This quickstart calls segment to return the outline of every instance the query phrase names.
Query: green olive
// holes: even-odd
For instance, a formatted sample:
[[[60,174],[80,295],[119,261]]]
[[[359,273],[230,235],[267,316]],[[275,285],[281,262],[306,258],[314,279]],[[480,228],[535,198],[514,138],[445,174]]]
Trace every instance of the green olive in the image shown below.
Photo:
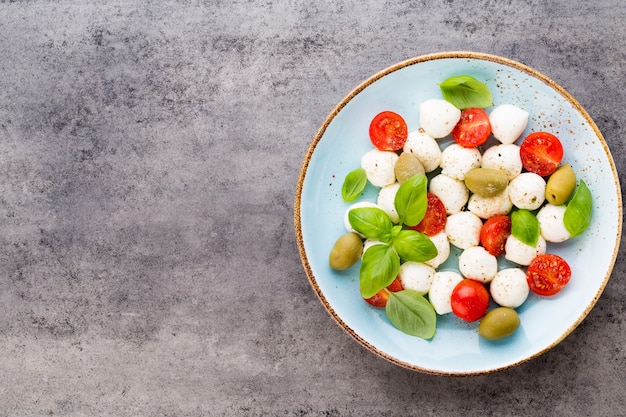
[[[478,327],[478,332],[481,337],[490,340],[496,340],[504,338],[511,335],[516,331],[520,324],[520,320],[518,314],[514,309],[507,307],[497,307],[486,314],[482,319]]]
[[[341,236],[335,243],[330,253],[329,260],[329,264],[332,269],[339,270],[344,270],[349,268],[355,264],[361,257],[363,250],[363,244],[361,238],[355,233],[348,233]]]
[[[396,178],[399,183],[403,183],[410,178],[416,175],[420,175],[425,173],[425,169],[419,159],[413,154],[409,152],[403,152],[399,157],[395,164],[395,172]]]
[[[464,180],[466,186],[470,191],[483,197],[492,197],[497,195],[504,191],[508,184],[508,177],[505,171],[499,169],[487,168],[474,168],[467,173]]]
[[[545,197],[548,202],[554,205],[561,205],[568,201],[572,195],[576,187],[576,175],[570,164],[564,164],[557,169],[549,178],[546,185]]]

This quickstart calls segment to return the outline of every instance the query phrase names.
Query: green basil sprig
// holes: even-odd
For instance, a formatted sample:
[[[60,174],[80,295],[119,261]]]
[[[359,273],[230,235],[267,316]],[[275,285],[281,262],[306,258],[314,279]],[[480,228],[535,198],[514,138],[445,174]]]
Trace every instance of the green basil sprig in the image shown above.
[[[435,245],[427,236],[414,230],[405,229],[400,225],[395,225],[384,210],[376,207],[363,207],[350,210],[348,214],[348,220],[352,228],[367,238],[381,242],[381,244],[373,246],[364,253],[360,270],[360,283],[361,295],[365,298],[369,298],[390,284],[396,277],[401,260],[408,260],[418,262],[424,262],[435,257],[438,253]],[[412,177],[400,186],[395,198],[394,203],[402,223],[411,225],[418,224],[424,216],[427,207],[426,186],[426,178],[423,174]]]
[[[465,75],[451,77],[439,84],[444,99],[452,104],[456,107],[461,110],[469,108],[486,108],[492,106],[493,102],[492,94],[487,85],[478,80],[473,77]]]
[[[534,247],[536,246],[540,235],[540,228],[539,223],[535,215],[531,212],[524,209],[514,211],[511,215],[511,234],[522,242],[529,246]]]
[[[563,220],[566,228],[570,233],[571,237],[579,235],[588,227],[591,221],[593,200],[591,192],[583,180],[580,180],[577,191],[569,202],[565,211]]]
[[[342,187],[342,197],[345,202],[350,202],[355,200],[360,194],[364,189],[367,183],[367,177],[365,169],[361,168],[357,168],[346,175]]]
[[[347,214],[351,227],[369,239],[380,241],[380,244],[374,245],[367,249],[363,256],[360,269],[360,287],[361,295],[365,298],[371,297],[390,284],[397,277],[401,259],[417,262],[424,262],[437,256],[438,252],[436,246],[426,235],[410,229],[404,229],[398,225],[394,226],[386,212],[376,207],[364,207],[353,209]]]
[[[360,294],[364,298],[369,298],[384,289],[390,294],[386,308],[386,314],[393,325],[405,333],[427,339],[433,338],[436,327],[436,313],[433,306],[420,294],[411,290],[404,290],[394,293],[386,289],[397,277],[402,261],[425,262],[437,256],[438,252],[436,247],[429,237],[417,231],[405,228],[404,225],[416,226],[423,218],[427,208],[427,178],[422,174],[410,178],[401,185],[395,197],[394,204],[400,219],[400,224],[395,225],[384,210],[376,207],[364,207],[352,209],[348,214],[348,219],[352,228],[365,237],[380,242],[369,247],[362,256],[359,277]]]
[[[404,290],[397,292],[389,292],[389,298],[385,308],[387,317],[394,326],[403,332],[407,334],[425,339],[431,339],[434,335],[436,331],[436,323],[437,319],[435,310],[429,302],[419,292],[412,290]]]

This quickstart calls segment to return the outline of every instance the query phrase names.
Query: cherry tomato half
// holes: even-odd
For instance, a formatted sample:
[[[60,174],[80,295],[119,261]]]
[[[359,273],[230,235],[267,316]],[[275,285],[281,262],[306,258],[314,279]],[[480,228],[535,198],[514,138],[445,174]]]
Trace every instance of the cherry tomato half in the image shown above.
[[[543,177],[551,175],[557,168],[563,157],[564,150],[560,141],[557,137],[547,132],[534,132],[527,136],[522,143],[520,147],[520,155],[523,166],[527,171],[535,173]]]
[[[375,307],[385,307],[389,297],[387,290],[394,292],[402,291],[403,289],[400,279],[396,277],[392,283],[384,289],[383,289],[378,292],[373,296],[369,298],[365,299],[366,302]]]
[[[410,228],[428,236],[433,236],[444,230],[447,220],[447,214],[445,205],[439,197],[433,193],[427,192],[427,208],[424,217],[420,223]]]
[[[557,294],[569,281],[571,277],[571,269],[567,262],[562,258],[554,254],[543,254],[537,256],[532,260],[527,269],[527,281],[531,290],[535,293],[542,296],[551,296]]]
[[[464,321],[471,322],[478,320],[485,315],[488,309],[490,301],[490,296],[488,291],[484,285],[478,281],[467,278],[457,284],[453,290],[451,296],[451,304],[453,313]]]
[[[487,141],[492,130],[489,118],[486,112],[480,108],[467,108],[469,109],[462,110],[460,119],[454,128],[452,132],[453,139],[460,145],[464,147],[473,148],[483,144]]]
[[[504,215],[498,215],[488,219],[483,225],[480,232],[480,243],[492,256],[499,256],[505,253],[505,244],[508,237],[511,233],[511,217]]]
[[[406,122],[399,114],[389,111],[384,111],[374,117],[370,124],[369,131],[370,139],[373,145],[378,149],[384,151],[395,151],[403,148],[408,136],[408,128]]]

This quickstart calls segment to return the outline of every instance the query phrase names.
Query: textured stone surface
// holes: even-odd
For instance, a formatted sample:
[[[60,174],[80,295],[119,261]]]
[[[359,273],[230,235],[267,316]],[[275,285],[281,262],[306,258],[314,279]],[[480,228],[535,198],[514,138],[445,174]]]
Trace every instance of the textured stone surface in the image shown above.
[[[596,120],[613,153],[621,177],[626,163],[624,149],[626,58],[625,9],[621,0],[585,2],[529,0],[523,1],[301,1],[36,1],[0,3],[0,416],[360,416],[451,415],[484,416],[553,415],[610,416],[626,414],[625,263],[621,254],[604,294],[583,324],[553,350],[516,368],[488,376],[465,378],[434,377],[402,369],[367,352],[334,323],[311,290],[298,256],[293,229],[293,199],[300,166],[310,140],[332,107],[363,79],[395,62],[426,53],[449,50],[470,50],[499,54],[534,67],[567,88]]]

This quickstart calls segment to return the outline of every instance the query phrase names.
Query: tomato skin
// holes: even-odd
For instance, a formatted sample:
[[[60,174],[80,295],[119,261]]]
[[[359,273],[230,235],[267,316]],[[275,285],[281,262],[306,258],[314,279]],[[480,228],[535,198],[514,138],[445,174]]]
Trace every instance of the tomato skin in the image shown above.
[[[404,119],[399,114],[389,111],[383,111],[375,116],[372,120],[369,127],[369,134],[372,144],[378,149],[382,151],[396,151],[402,149],[408,137],[408,127]]]
[[[551,175],[557,168],[563,157],[564,151],[560,140],[555,136],[547,132],[534,132],[527,136],[522,143],[520,147],[520,155],[523,167],[529,172],[532,172],[544,177]]]
[[[421,222],[415,226],[409,227],[410,229],[415,230],[428,236],[434,236],[444,230],[447,220],[447,214],[445,205],[439,197],[433,193],[427,192],[427,209]]]
[[[399,278],[395,278],[393,282],[388,286],[387,285],[387,289],[389,289],[389,291],[396,292],[403,290],[403,287]]]
[[[484,285],[478,281],[467,278],[457,284],[453,290],[451,296],[451,304],[453,313],[458,317],[467,322],[473,322],[483,317],[486,313],[488,309],[490,301],[490,296],[488,291]]]
[[[505,254],[505,244],[508,237],[511,233],[511,218],[506,215],[498,215],[488,219],[483,225],[480,232],[480,243],[492,256],[499,256]]]
[[[486,142],[490,135],[492,130],[489,118],[486,112],[480,108],[470,108],[462,110],[460,120],[454,128],[452,132],[453,139],[460,145],[464,147],[473,148],[481,145]]]
[[[569,281],[571,277],[571,269],[568,263],[562,258],[555,254],[542,254],[533,259],[527,268],[527,281],[531,290],[536,294],[542,296],[551,296],[557,294]]]
[[[378,292],[373,296],[364,300],[369,304],[375,307],[379,307],[381,308],[385,307],[389,297],[387,290],[394,292],[402,291],[403,289],[400,279],[396,277],[392,283],[384,289],[383,289]]]

